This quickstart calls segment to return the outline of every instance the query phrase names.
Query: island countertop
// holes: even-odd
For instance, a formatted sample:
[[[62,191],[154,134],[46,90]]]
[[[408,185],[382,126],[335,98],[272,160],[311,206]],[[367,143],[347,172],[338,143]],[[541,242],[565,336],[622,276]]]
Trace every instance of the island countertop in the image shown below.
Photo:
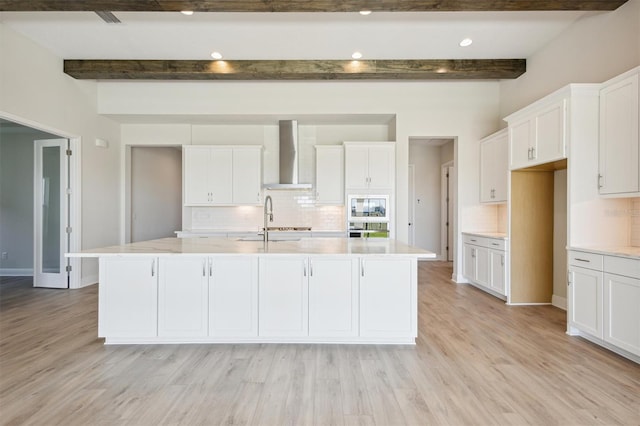
[[[419,259],[430,259],[435,258],[437,254],[391,239],[319,238],[303,238],[291,241],[270,241],[265,244],[263,241],[248,241],[211,237],[182,239],[178,238],[166,238],[86,250],[76,253],[67,253],[65,257],[82,257],[139,256],[192,255],[324,255],[369,256],[407,256]]]

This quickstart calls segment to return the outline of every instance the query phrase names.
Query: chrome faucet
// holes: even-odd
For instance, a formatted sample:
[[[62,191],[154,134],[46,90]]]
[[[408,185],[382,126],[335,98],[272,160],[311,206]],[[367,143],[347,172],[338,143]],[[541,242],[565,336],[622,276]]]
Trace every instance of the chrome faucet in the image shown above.
[[[265,198],[264,207],[264,230],[263,239],[265,243],[268,241],[268,231],[267,222],[273,222],[273,204],[271,196],[267,195]]]

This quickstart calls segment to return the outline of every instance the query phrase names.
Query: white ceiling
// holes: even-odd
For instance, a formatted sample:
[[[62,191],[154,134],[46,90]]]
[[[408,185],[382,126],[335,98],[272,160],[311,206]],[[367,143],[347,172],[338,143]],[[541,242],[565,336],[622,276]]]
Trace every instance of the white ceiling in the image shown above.
[[[175,12],[115,12],[123,24],[107,24],[92,12],[0,12],[0,21],[65,59],[211,59],[209,55],[214,50],[221,52],[225,59],[349,59],[354,51],[362,51],[364,59],[478,59],[527,58],[554,38],[574,21],[587,14],[607,12],[460,12],[374,13],[366,17],[356,13],[195,13],[192,17]],[[462,48],[457,44],[467,36],[475,41],[470,47]]]

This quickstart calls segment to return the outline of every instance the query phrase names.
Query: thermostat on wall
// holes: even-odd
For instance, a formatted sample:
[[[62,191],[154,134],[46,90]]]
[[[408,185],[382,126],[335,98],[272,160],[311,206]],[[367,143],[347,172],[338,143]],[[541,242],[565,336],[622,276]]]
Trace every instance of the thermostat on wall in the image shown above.
[[[107,140],[99,139],[101,138],[96,138],[95,144],[97,147],[108,148],[109,143]]]

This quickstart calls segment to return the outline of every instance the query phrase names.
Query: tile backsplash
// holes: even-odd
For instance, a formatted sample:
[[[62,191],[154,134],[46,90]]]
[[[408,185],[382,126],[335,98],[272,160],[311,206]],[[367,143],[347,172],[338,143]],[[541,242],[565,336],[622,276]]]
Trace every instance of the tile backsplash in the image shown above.
[[[266,191],[265,195],[271,195],[273,203],[273,221],[267,226],[280,227],[310,227],[314,230],[346,230],[344,206],[319,206],[315,204],[315,196],[313,191],[279,191]],[[191,207],[191,228],[195,230],[212,229],[235,230],[260,230],[263,226],[263,206],[237,206],[235,207]]]
[[[640,198],[631,199],[630,214],[631,218],[631,225],[630,238],[631,246],[636,247],[640,247]]]

